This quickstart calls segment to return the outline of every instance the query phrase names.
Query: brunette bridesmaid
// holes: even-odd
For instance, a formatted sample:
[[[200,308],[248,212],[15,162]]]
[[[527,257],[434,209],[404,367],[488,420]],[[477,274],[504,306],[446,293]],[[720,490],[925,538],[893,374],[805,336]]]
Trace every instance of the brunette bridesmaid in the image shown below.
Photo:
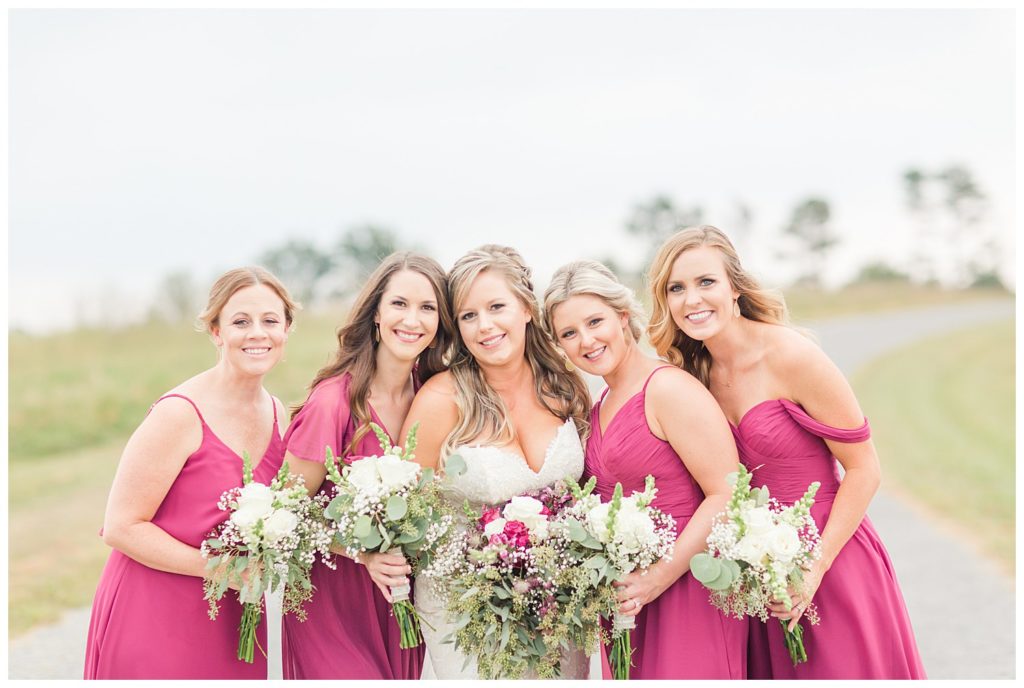
[[[749,678],[788,679],[925,679],[908,613],[890,559],[865,512],[880,482],[880,467],[867,422],[845,377],[818,346],[789,326],[784,300],[763,290],[743,268],[731,243],[722,231],[707,225],[681,230],[663,244],[649,271],[654,306],[649,338],[659,354],[694,375],[710,390],[730,421],[741,459],[753,473],[753,486],[767,485],[772,496],[787,504],[797,500],[812,480],[822,483],[811,511],[821,532],[822,556],[805,577],[805,590],[796,592],[791,612],[778,603],[771,608],[772,615],[794,627],[813,601],[821,622],[815,626],[803,621],[807,662],[794,666],[785,647],[780,622],[751,623]],[[846,470],[840,480],[837,463]]]
[[[222,492],[242,485],[243,452],[254,458],[254,479],[269,484],[283,463],[284,446],[280,433],[286,418],[282,405],[263,388],[263,378],[281,359],[296,306],[282,284],[267,271],[256,267],[231,270],[215,281],[201,319],[218,349],[217,365],[187,380],[157,400],[124,449],[109,495],[103,527],[104,542],[114,548],[106,564],[95,596],[88,634],[84,677],[88,679],[267,679],[267,659],[258,652],[252,664],[237,659],[238,630],[242,607],[232,593],[222,598],[218,619],[209,619],[202,586],[206,563],[198,548],[209,532],[227,516],[217,505]],[[259,643],[266,648],[266,622],[262,620],[256,634]]]
[[[584,479],[597,476],[595,492],[606,500],[611,498],[616,482],[622,482],[624,494],[643,490],[646,476],[653,475],[658,490],[654,505],[675,517],[678,537],[671,557],[626,577],[618,589],[621,613],[636,616],[636,628],[632,631],[633,679],[745,679],[747,621],[728,618],[708,603],[708,591],[687,571],[691,557],[705,548],[713,516],[724,508],[731,492],[725,477],[737,468],[737,452],[724,416],[707,390],[692,375],[643,353],[638,344],[641,335],[640,308],[630,291],[603,265],[592,261],[577,261],[558,269],[545,294],[545,319],[552,336],[575,367],[603,378],[608,387],[591,411],[591,434],[586,447]]]
[[[418,386],[443,368],[443,360],[453,338],[445,272],[434,260],[414,253],[396,253],[387,257],[370,277],[352,306],[348,322],[337,331],[338,347],[331,362],[319,372],[311,384],[308,398],[295,412],[286,437],[288,467],[303,476],[311,493],[330,490],[333,484],[326,480],[325,449],[328,445],[337,457],[380,455],[383,449],[369,426],[371,421],[382,427],[397,446],[403,438],[397,438]],[[286,614],[282,622],[283,677],[287,679],[420,679],[424,648],[401,649],[399,629],[391,612],[389,586],[407,585],[410,568],[402,555],[363,554],[355,561],[344,556],[335,557],[336,571],[318,562],[311,573],[316,595],[307,606],[308,617],[303,623]]]

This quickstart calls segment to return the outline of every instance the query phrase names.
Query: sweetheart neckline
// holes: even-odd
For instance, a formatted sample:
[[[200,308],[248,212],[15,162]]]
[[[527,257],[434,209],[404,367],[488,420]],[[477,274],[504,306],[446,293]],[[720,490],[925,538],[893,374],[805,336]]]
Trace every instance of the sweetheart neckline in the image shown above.
[[[541,475],[549,463],[550,457],[555,446],[561,437],[564,429],[569,426],[575,432],[575,425],[570,417],[559,428],[549,443],[544,455],[544,460],[539,470],[535,471],[531,468],[525,456],[516,452],[492,445],[464,445],[454,450],[453,454],[466,449],[477,450],[493,450],[496,452],[517,458],[528,471],[535,476]]]

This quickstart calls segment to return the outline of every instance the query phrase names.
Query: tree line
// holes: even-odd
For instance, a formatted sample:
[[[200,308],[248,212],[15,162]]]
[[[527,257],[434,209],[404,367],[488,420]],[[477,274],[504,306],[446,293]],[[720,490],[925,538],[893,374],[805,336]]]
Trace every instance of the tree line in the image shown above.
[[[904,171],[901,181],[905,208],[911,217],[915,250],[902,262],[879,260],[864,264],[851,282],[903,281],[954,287],[1003,287],[998,268],[1000,246],[995,232],[985,224],[989,208],[988,199],[970,171],[960,164],[933,169],[911,167]],[[291,238],[257,256],[255,261],[278,275],[301,302],[309,306],[353,295],[381,259],[399,247],[410,248],[391,228],[376,224],[349,226],[326,251],[307,239]],[[727,231],[740,245],[752,233],[755,213],[749,204],[738,201],[725,219],[708,220],[701,204],[683,204],[664,194],[657,194],[633,206],[623,226],[626,233],[642,242],[647,249],[642,265],[628,265],[609,255],[602,260],[625,280],[639,282],[642,266],[651,262],[655,252],[665,239],[683,227],[710,222]],[[822,195],[810,195],[795,202],[785,223],[778,228],[780,239],[776,257],[796,267],[795,284],[810,288],[820,287],[829,256],[842,244],[842,233],[837,226],[830,201]],[[174,321],[193,319],[201,302],[201,289],[189,271],[177,271],[165,276],[158,289],[158,301],[150,315]]]

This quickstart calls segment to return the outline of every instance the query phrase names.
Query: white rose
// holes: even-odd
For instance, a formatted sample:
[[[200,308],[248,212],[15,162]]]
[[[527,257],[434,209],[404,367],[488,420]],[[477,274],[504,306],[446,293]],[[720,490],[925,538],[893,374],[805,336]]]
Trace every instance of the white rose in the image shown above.
[[[293,512],[283,509],[278,509],[273,512],[264,524],[264,540],[268,545],[273,546],[284,537],[292,533],[298,524],[298,518]]]
[[[397,488],[411,483],[420,470],[419,464],[412,461],[406,461],[392,454],[386,454],[378,459],[376,466],[381,482],[388,492],[392,492]]]
[[[543,507],[542,503],[538,500],[534,498],[525,496],[515,496],[510,501],[503,509],[503,516],[509,520],[518,520],[525,523],[527,519],[533,516],[539,515]]]
[[[231,514],[230,520],[240,531],[245,532],[250,531],[254,524],[267,515],[263,509],[249,507],[247,508],[238,509]]]
[[[508,520],[516,520],[524,523],[528,530],[539,539],[547,538],[547,517],[541,513],[543,505],[540,501],[532,497],[516,496],[503,509],[503,516]]]
[[[641,545],[650,542],[654,539],[655,528],[653,523],[646,513],[637,509],[635,505],[631,503],[630,508],[625,508],[627,502],[623,501],[623,508],[617,516],[615,528],[616,532],[615,537],[627,550],[636,551],[640,549]]]
[[[506,523],[506,519],[498,517],[486,524],[484,530],[484,535],[488,537],[503,532]]]
[[[256,482],[250,482],[241,489],[241,493],[237,501],[239,509],[249,508],[270,510],[274,497],[273,493],[269,486]]]
[[[764,540],[759,536],[753,536],[748,534],[739,541],[736,546],[736,556],[740,559],[754,566],[761,566],[766,552]]]
[[[775,521],[774,516],[767,506],[753,508],[746,511],[742,515],[743,520],[747,527],[747,532],[756,535],[764,535],[771,531]]]
[[[766,549],[773,559],[783,562],[790,562],[800,551],[801,545],[797,530],[789,524],[778,524],[768,535],[766,541]]]
[[[347,467],[346,478],[350,484],[354,486],[361,493],[373,495],[380,491],[380,483],[376,466],[378,460],[377,457],[370,456],[356,460]]]
[[[586,514],[586,521],[587,529],[603,544],[608,544],[611,539],[607,526],[610,503],[605,502],[597,505]]]
[[[260,483],[252,482],[242,488],[241,493],[237,501],[237,506],[230,516],[230,520],[242,531],[248,530],[258,521],[272,512],[274,495],[268,486]]]

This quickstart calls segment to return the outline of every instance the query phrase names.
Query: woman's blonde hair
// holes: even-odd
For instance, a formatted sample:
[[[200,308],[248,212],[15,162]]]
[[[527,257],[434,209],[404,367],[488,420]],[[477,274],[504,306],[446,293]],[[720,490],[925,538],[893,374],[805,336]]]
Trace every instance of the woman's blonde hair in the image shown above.
[[[618,314],[627,314],[629,331],[636,342],[640,341],[644,325],[643,309],[635,297],[632,290],[622,284],[606,266],[599,262],[591,260],[580,260],[566,264],[556,270],[544,294],[544,323],[549,334],[557,344],[558,340],[553,321],[554,312],[557,307],[575,295],[591,295],[601,299]]]
[[[458,260],[448,274],[450,301],[456,314],[465,301],[473,281],[485,271],[492,271],[501,275],[513,293],[533,318],[526,326],[525,358],[533,372],[537,400],[554,415],[564,420],[572,418],[582,440],[589,435],[589,392],[580,374],[566,370],[564,359],[560,356],[541,323],[541,314],[531,280],[531,272],[516,249],[490,244],[469,252]],[[458,422],[446,439],[440,452],[443,458],[455,447],[469,442],[494,443],[502,446],[514,442],[516,433],[509,420],[509,412],[500,396],[488,383],[477,361],[470,353],[456,326],[454,348],[450,367],[458,410]]]
[[[709,225],[684,228],[672,236],[661,246],[650,268],[648,277],[652,295],[652,315],[648,330],[649,339],[659,355],[697,377],[706,386],[710,385],[711,356],[701,341],[690,338],[675,323],[667,305],[667,288],[672,268],[677,258],[685,251],[705,246],[717,249],[722,256],[727,278],[733,290],[739,293],[737,301],[742,316],[754,321],[789,326],[789,314],[782,294],[776,291],[764,289],[751,274],[744,270],[734,247],[723,231]]]
[[[438,328],[431,345],[420,354],[415,365],[415,374],[421,383],[445,368],[445,360],[451,346],[454,328],[448,301],[447,279],[442,267],[432,258],[413,252],[396,252],[386,257],[367,280],[350,309],[347,322],[336,330],[337,347],[330,362],[319,371],[309,386],[310,393],[319,384],[325,380],[348,372],[351,376],[348,389],[350,413],[357,421],[357,428],[345,452],[350,454],[356,451],[362,439],[369,431],[372,417],[368,401],[370,386],[376,373],[377,344],[374,337],[377,327],[375,320],[384,293],[391,278],[400,271],[406,270],[422,275],[430,283],[436,299],[439,318]],[[303,408],[304,402],[292,408],[292,419]]]
[[[273,290],[283,301],[286,324],[291,326],[296,311],[301,309],[301,305],[292,299],[287,289],[279,279],[266,269],[258,266],[250,266],[230,270],[221,275],[211,287],[206,306],[197,318],[197,329],[212,334],[214,329],[219,327],[219,315],[227,302],[239,289],[262,284]]]

